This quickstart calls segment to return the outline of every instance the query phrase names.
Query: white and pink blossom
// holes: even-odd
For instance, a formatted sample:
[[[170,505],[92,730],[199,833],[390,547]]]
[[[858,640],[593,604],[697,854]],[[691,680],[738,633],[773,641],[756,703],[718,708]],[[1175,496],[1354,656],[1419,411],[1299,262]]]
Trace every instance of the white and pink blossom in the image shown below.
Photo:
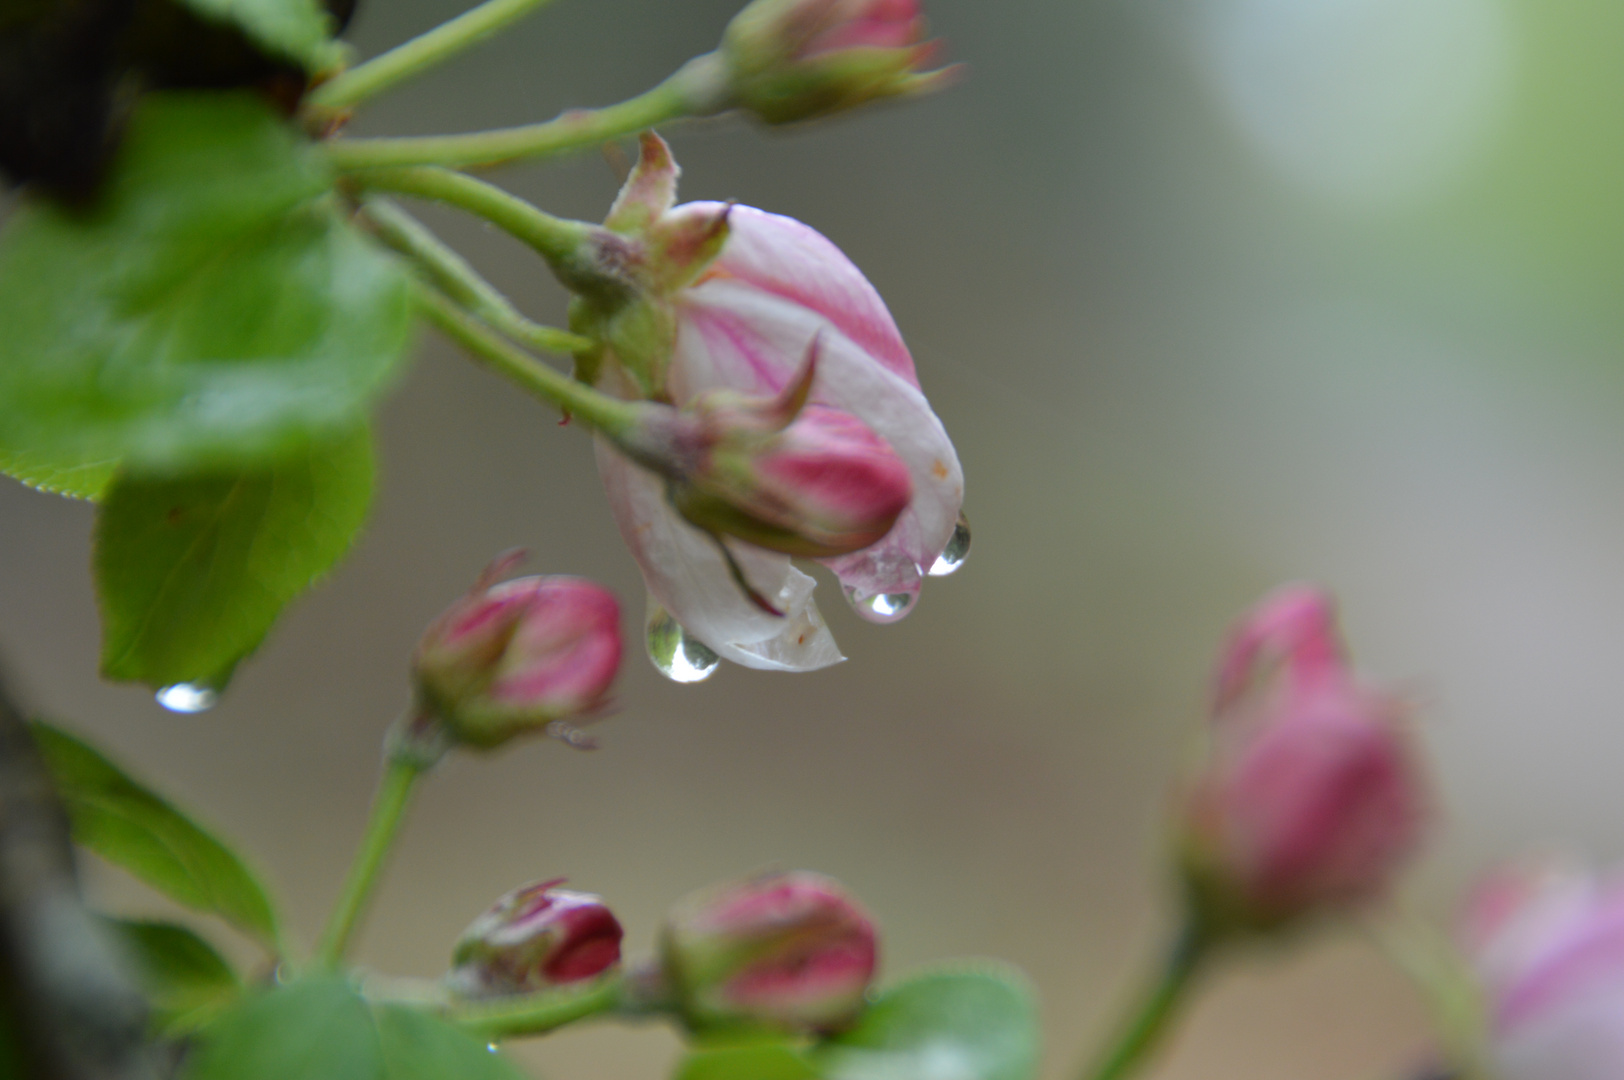
[[[876,621],[891,621],[910,610],[925,574],[953,538],[963,499],[963,475],[951,442],[921,390],[910,353],[878,292],[831,241],[798,221],[749,207],[697,202],[673,208],[676,170],[662,142],[649,135],[641,160],[608,222],[652,239],[644,248],[671,248],[664,238],[709,232],[687,226],[725,218],[727,232],[718,254],[705,244],[689,273],[668,265],[634,268],[646,291],[639,302],[655,314],[637,325],[668,328],[664,340],[645,335],[637,343],[655,340],[659,357],[610,356],[599,362],[598,383],[623,394],[655,397],[682,409],[720,391],[761,398],[777,397],[796,381],[815,342],[817,360],[807,413],[824,437],[834,432],[873,434],[906,469],[911,495],[881,539],[860,550],[825,559],[859,612]],[[721,540],[752,589],[783,615],[768,613],[737,586],[715,538],[683,519],[669,500],[666,481],[600,439],[599,466],[620,531],[641,567],[651,598],[697,640],[725,659],[753,668],[809,671],[843,659],[812,598],[813,581],[784,555],[731,537]],[[883,502],[898,485],[886,469],[875,469],[877,501]],[[808,495],[819,485],[801,476]]]
[[[1603,880],[1577,869],[1547,863],[1526,865],[1499,872],[1477,890],[1464,919],[1463,936],[1487,995],[1490,1052],[1502,1080],[1615,1080],[1624,1074],[1624,877]]]

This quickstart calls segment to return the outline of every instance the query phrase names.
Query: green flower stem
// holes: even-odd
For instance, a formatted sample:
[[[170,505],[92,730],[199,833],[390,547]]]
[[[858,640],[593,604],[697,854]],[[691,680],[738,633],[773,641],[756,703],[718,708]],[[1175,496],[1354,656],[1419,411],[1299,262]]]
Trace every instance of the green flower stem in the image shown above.
[[[386,856],[395,839],[415,783],[424,770],[422,764],[401,758],[391,758],[378,786],[362,842],[342,891],[323,934],[314,959],[316,968],[331,970],[341,965],[373,891]]]
[[[404,165],[491,166],[516,161],[546,158],[597,145],[680,118],[712,114],[725,106],[725,88],[719,59],[711,54],[696,58],[654,88],[624,102],[599,109],[569,111],[548,122],[503,129],[457,135],[333,140],[326,149],[339,169],[352,170]]]
[[[307,100],[307,105],[318,110],[337,110],[355,105],[482,41],[551,0],[487,0],[478,6],[417,37],[339,75],[315,89]]]
[[[557,271],[566,270],[582,256],[582,248],[597,226],[555,217],[495,185],[449,169],[423,166],[369,169],[348,175],[347,182],[364,190],[390,192],[447,203],[491,222],[537,250]]]
[[[1193,977],[1210,954],[1215,938],[1198,926],[1191,924],[1185,927],[1174,941],[1159,976],[1139,1001],[1099,1061],[1081,1074],[1083,1080],[1120,1080],[1133,1074],[1147,1062],[1151,1053],[1166,1035],[1193,982]]]
[[[517,347],[433,288],[420,285],[415,294],[418,308],[425,317],[484,364],[570,415],[575,416],[617,442],[634,431],[641,415],[639,407],[598,392],[544,364]]]
[[[505,296],[475,271],[462,256],[438,239],[431,231],[389,199],[376,197],[365,200],[364,217],[384,243],[411,259],[449,297],[509,337],[530,348],[562,354],[571,354],[593,347],[592,339],[536,323],[522,315]]]
[[[1411,980],[1427,1001],[1441,1045],[1457,1080],[1493,1080],[1494,1071],[1488,1052],[1486,1007],[1475,978],[1452,943],[1431,924],[1407,911],[1393,911],[1366,927],[1385,956]]]
[[[615,1010],[621,1001],[623,977],[618,974],[598,979],[583,988],[563,988],[483,1002],[464,1003],[451,1007],[448,1018],[477,1038],[492,1040],[542,1034],[576,1021]]]

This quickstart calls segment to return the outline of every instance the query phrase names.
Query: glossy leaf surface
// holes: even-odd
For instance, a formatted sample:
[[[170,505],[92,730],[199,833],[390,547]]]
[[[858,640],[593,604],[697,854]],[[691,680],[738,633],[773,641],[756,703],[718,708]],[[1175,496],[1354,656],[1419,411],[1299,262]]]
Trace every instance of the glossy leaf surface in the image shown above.
[[[187,683],[222,688],[238,662],[257,647],[286,604],[324,574],[349,547],[365,519],[374,483],[370,436],[364,429],[334,443],[313,445],[270,468],[169,480],[122,475],[107,492],[96,523],[94,566],[103,622],[102,672],[110,678],[139,681],[158,687]]]

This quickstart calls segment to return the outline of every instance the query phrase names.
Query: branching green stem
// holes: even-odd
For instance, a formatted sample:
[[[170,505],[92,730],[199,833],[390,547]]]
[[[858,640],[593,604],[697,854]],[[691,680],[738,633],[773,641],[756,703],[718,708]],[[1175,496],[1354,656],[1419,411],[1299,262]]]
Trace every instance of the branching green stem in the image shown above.
[[[307,106],[319,111],[344,109],[368,99],[404,80],[477,44],[551,0],[487,0],[478,6],[409,41],[341,74],[317,88],[307,99]]]
[[[488,1003],[471,1003],[454,1006],[448,1015],[451,1020],[478,1038],[490,1040],[542,1034],[578,1020],[612,1011],[619,1005],[622,994],[623,977],[615,975],[597,981],[582,989],[558,989],[527,995],[504,998]]]
[[[524,352],[432,287],[420,284],[415,293],[418,308],[426,318],[467,350],[478,360],[537,396],[616,440],[630,433],[637,424],[640,414],[637,406],[598,392],[561,373]]]
[[[1147,1062],[1152,1052],[1166,1035],[1193,982],[1193,977],[1211,952],[1215,940],[1198,925],[1188,924],[1173,942],[1160,974],[1138,1001],[1097,1063],[1082,1072],[1082,1080],[1120,1080],[1133,1074]]]
[[[422,166],[369,169],[351,174],[346,180],[363,190],[392,192],[451,204],[489,221],[534,248],[557,270],[568,267],[581,257],[582,247],[596,226],[555,217],[493,184],[444,168]]]
[[[363,215],[383,242],[413,261],[445,294],[507,336],[528,347],[553,353],[570,354],[593,347],[592,339],[536,323],[522,315],[507,298],[475,271],[469,263],[402,208],[386,198],[375,197],[365,200]]]
[[[597,109],[568,111],[551,121],[511,128],[456,135],[333,140],[325,149],[337,167],[346,171],[387,166],[436,165],[459,167],[492,166],[514,161],[542,159],[590,147],[684,117],[710,115],[725,106],[725,89],[719,60],[713,53],[693,59],[654,88],[624,102]]]
[[[333,970],[341,965],[373,892],[386,857],[396,837],[414,786],[424,770],[419,763],[397,757],[389,760],[378,786],[362,841],[342,891],[330,917],[314,958],[317,969]]]

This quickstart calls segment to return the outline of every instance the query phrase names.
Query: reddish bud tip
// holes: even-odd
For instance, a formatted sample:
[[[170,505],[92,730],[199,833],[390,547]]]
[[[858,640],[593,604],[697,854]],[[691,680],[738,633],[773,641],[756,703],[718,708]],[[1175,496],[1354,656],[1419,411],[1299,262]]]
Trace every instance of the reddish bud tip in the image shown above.
[[[474,998],[532,992],[591,978],[618,964],[623,930],[609,908],[595,895],[556,888],[562,878],[521,887],[503,896],[464,931],[455,948],[448,982],[457,993]]]

